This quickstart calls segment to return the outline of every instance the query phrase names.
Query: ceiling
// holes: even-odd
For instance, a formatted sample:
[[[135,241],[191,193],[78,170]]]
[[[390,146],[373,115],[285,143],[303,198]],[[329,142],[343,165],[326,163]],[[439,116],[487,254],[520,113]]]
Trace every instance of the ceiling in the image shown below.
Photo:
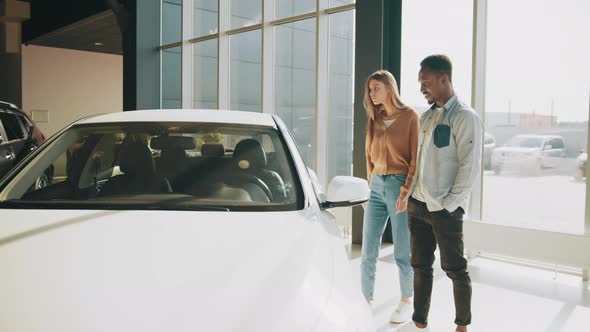
[[[122,55],[122,39],[116,17],[112,10],[108,9],[70,24],[35,37],[24,43],[28,44],[69,49]]]

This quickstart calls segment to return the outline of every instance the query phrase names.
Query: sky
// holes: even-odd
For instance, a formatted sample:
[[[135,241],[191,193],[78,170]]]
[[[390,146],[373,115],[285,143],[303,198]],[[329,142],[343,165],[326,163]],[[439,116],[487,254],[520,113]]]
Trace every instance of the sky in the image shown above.
[[[507,112],[509,103],[513,113],[551,114],[551,103],[559,121],[587,121],[590,110],[590,21],[587,16],[590,11],[590,0],[488,0],[486,55],[486,95],[485,112]],[[419,92],[417,77],[420,61],[429,54],[442,53],[450,57],[454,65],[453,79],[456,93],[467,102],[471,102],[473,0],[403,0],[401,94],[405,104],[417,107],[426,107],[426,101]]]

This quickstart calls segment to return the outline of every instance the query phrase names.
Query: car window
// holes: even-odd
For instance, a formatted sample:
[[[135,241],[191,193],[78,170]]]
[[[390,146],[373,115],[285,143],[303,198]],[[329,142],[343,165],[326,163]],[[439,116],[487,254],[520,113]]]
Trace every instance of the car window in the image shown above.
[[[7,140],[5,131],[4,130],[3,125],[1,121],[1,118],[0,121],[0,139],[1,137],[0,143],[5,143],[3,142]]]
[[[523,136],[516,136],[514,137],[508,141],[507,146],[511,147],[534,148],[539,148],[543,146],[543,137]]]
[[[127,123],[76,126],[66,131],[48,145],[8,183],[0,194],[0,201],[5,200],[33,203],[60,204],[60,208],[109,208],[113,206],[152,209],[200,209],[204,206],[234,210],[295,210],[303,207],[301,186],[290,154],[278,130],[274,128],[233,125],[178,123]],[[50,169],[53,177],[46,188],[32,188],[31,184]]]
[[[32,130],[33,126],[26,116],[20,115],[18,116],[17,116],[22,125],[23,130],[24,128],[24,133],[25,137],[28,137],[31,133],[32,135]]]
[[[564,147],[563,140],[559,139],[560,138],[556,138],[554,139],[553,139],[551,144],[553,149],[563,149]]]
[[[23,129],[16,115],[12,114],[13,113],[0,112],[0,120],[1,120],[7,137],[5,139],[9,141],[26,138],[24,133]]]

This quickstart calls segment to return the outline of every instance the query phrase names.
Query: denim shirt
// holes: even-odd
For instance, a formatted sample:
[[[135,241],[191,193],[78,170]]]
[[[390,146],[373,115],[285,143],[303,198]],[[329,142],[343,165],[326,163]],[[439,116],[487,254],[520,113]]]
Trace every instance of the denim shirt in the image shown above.
[[[423,114],[420,121],[420,132],[419,136],[417,169],[413,183],[408,193],[413,193],[419,176],[425,201],[430,212],[445,209],[452,213],[460,206],[466,212],[472,187],[481,172],[483,125],[479,117],[470,106],[459,100],[457,96],[453,96],[444,106],[444,111],[434,126],[434,130],[428,141],[424,141],[426,136],[424,130],[432,118],[436,104]]]

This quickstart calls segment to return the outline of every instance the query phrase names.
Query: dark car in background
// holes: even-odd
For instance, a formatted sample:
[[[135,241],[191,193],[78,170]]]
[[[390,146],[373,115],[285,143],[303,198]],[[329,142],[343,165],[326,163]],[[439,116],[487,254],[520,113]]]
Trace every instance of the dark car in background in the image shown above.
[[[33,151],[45,141],[45,137],[41,131],[28,116],[27,114],[18,109],[15,105],[0,101],[0,178],[4,177],[12,168]],[[39,179],[35,186],[42,187],[48,184],[51,179],[51,174],[49,169],[46,176]]]

